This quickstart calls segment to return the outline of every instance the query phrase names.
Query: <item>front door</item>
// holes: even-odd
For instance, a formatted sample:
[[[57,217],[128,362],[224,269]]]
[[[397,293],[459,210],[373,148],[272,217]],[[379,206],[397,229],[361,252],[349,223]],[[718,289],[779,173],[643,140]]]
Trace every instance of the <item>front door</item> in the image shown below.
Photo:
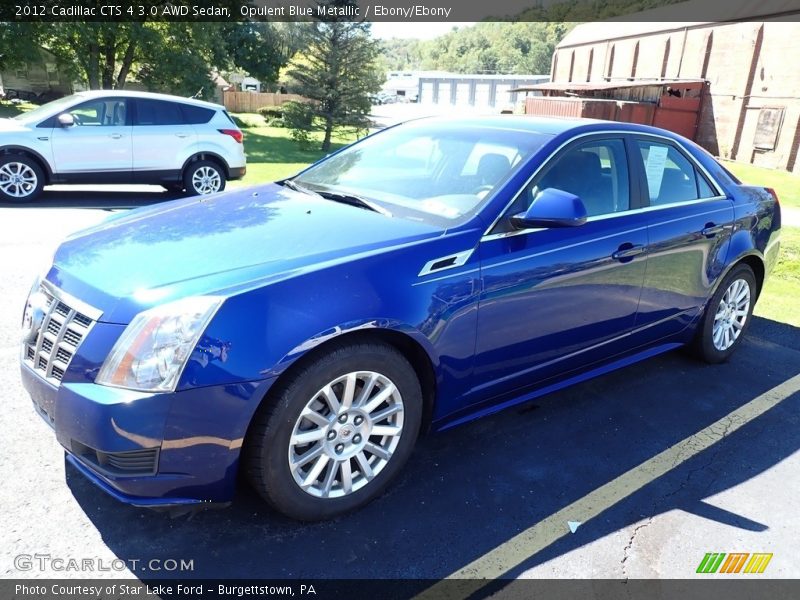
[[[638,194],[631,193],[636,183],[630,176],[627,145],[623,138],[596,137],[573,143],[548,163],[517,198],[504,217],[480,243],[481,273],[483,288],[479,306],[475,382],[470,402],[477,402],[511,392],[601,360],[620,351],[623,337],[633,330],[645,272],[647,232],[642,212],[630,212],[637,207]],[[580,196],[590,217],[582,226],[516,231],[508,225],[508,216],[525,210],[541,188],[556,188]]]
[[[128,99],[103,97],[87,101],[73,107],[67,111],[74,118],[74,125],[60,128],[57,124],[52,131],[52,149],[57,174],[69,175],[91,174],[91,179],[101,180],[128,179],[132,166],[132,150],[131,129],[128,113]]]

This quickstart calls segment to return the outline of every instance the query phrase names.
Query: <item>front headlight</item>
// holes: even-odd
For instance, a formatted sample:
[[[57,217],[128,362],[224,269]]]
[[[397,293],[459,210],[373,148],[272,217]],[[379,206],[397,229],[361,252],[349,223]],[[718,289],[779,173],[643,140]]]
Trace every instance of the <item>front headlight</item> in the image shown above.
[[[197,296],[158,306],[138,314],[126,328],[106,359],[95,381],[97,384],[140,391],[159,392],[169,392],[174,391],[191,354],[204,330],[224,299],[212,296]]]

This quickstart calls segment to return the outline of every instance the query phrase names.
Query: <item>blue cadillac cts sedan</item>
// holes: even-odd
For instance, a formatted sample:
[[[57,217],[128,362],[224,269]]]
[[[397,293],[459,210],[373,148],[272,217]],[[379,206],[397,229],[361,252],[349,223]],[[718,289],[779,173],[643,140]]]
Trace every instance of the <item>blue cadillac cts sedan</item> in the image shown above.
[[[707,362],[725,361],[741,342],[763,283],[778,258],[780,209],[770,189],[743,185],[702,149],[682,137],[659,129],[622,123],[500,116],[468,119],[424,119],[389,128],[349,146],[282,182],[205,197],[183,199],[129,212],[67,238],[32,289],[24,311],[21,356],[22,378],[37,411],[51,425],[74,467],[112,496],[137,507],[230,502],[240,471],[275,509],[302,521],[329,518],[362,505],[381,493],[404,465],[421,431],[445,429],[686,344]]]

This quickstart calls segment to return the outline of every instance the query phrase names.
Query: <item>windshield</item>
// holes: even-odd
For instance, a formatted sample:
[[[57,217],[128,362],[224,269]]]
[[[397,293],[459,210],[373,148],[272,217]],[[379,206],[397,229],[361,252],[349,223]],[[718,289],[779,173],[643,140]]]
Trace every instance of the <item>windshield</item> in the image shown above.
[[[422,120],[386,130],[346,149],[301,174],[293,181],[311,190],[354,194],[384,206],[391,214],[433,222],[451,222],[473,214],[487,196],[505,182],[528,157],[545,143],[550,136],[528,131],[483,127],[479,125],[467,126],[462,122],[429,122]]]
[[[44,104],[28,112],[13,117],[14,120],[25,122],[34,122],[52,115],[59,112],[61,108],[66,108],[73,104],[81,98],[78,94],[74,94]]]

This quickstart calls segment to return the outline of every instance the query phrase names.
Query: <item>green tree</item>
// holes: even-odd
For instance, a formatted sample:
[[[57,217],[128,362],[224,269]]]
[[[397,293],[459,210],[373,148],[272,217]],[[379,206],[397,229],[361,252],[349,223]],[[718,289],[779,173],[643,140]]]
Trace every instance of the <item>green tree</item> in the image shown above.
[[[302,55],[291,61],[287,73],[293,91],[310,99],[314,115],[322,124],[324,135],[322,151],[330,150],[333,130],[342,127],[366,128],[371,107],[370,94],[378,92],[385,77],[378,66],[379,44],[371,38],[369,24],[339,20],[326,21],[315,21],[306,28]],[[348,6],[349,1],[329,0],[318,3],[323,8]]]
[[[216,70],[242,69],[265,82],[275,81],[279,70],[288,60],[287,45],[281,30],[269,24],[197,22],[146,21],[142,22],[71,22],[36,25],[24,23],[0,24],[0,66],[10,66],[26,59],[26,53],[40,46],[50,51],[58,60],[62,73],[83,81],[91,89],[123,89],[132,79],[143,83],[148,89],[184,95],[194,94],[202,89],[202,95],[208,97],[212,92],[211,71]]]

